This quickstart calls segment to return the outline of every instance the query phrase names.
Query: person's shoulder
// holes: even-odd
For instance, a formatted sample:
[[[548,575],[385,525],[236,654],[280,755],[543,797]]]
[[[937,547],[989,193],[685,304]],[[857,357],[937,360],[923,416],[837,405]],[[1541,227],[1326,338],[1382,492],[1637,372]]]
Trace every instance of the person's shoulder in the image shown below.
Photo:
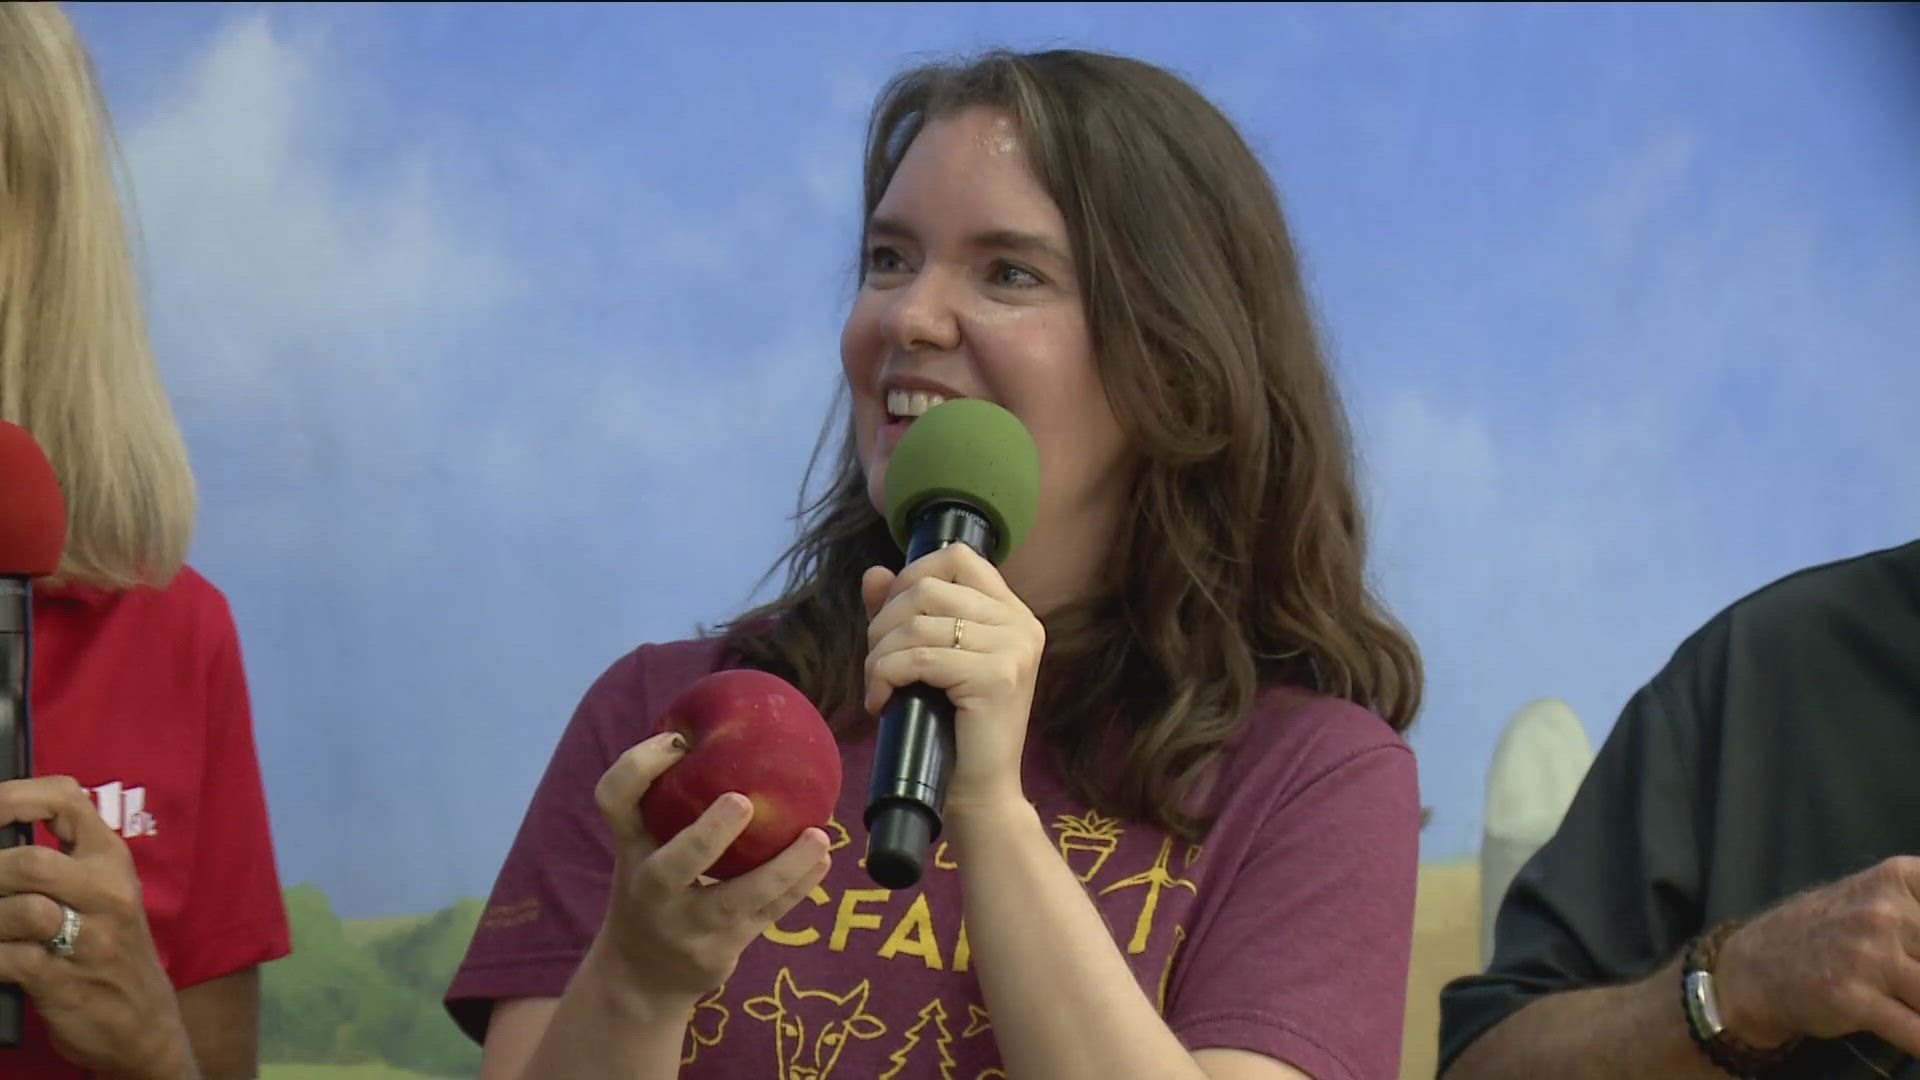
[[[163,582],[149,582],[126,586],[102,584],[84,580],[68,580],[55,584],[42,584],[36,588],[36,597],[97,612],[103,617],[159,617],[179,621],[205,617],[217,621],[231,621],[231,611],[225,594],[193,566],[183,563]]]
[[[1233,772],[1243,776],[1257,775],[1283,786],[1305,786],[1360,759],[1379,755],[1411,758],[1411,750],[1401,735],[1374,711],[1352,701],[1291,685],[1275,685],[1262,689],[1228,746]]]
[[[1290,685],[1275,685],[1264,688],[1256,697],[1240,736],[1245,749],[1294,753],[1309,749],[1335,756],[1385,748],[1407,748],[1404,739],[1376,712],[1352,701]]]
[[[190,640],[203,652],[217,652],[229,650],[237,646],[238,634],[235,617],[227,595],[193,565],[183,564],[164,585],[137,587],[129,592],[129,599],[137,598],[152,614],[151,620]]]
[[[1882,614],[1909,617],[1920,611],[1920,539],[1909,543],[1799,569],[1755,590],[1729,606],[1724,614],[1746,624],[1787,632],[1840,617],[1851,619]]]
[[[1314,806],[1370,807],[1366,814],[1384,815],[1379,820],[1416,829],[1419,811],[1417,769],[1411,749],[1399,733],[1374,711],[1352,701],[1297,686],[1275,685],[1261,690],[1240,726],[1226,742],[1216,771],[1201,784],[1201,797],[1217,816],[1217,823],[1231,830],[1264,830],[1291,808]]]
[[[687,684],[726,665],[727,655],[724,638],[719,636],[697,636],[679,640],[644,644],[629,654],[631,662],[655,689],[676,692]]]
[[[191,564],[182,564],[166,584],[153,588],[153,595],[165,604],[212,619],[224,621],[231,619],[231,608],[225,593]]]
[[[1702,625],[1677,651],[1676,660],[1705,651],[1751,655],[1789,655],[1802,649],[1824,650],[1862,632],[1876,637],[1888,626],[1910,627],[1920,621],[1920,540],[1809,566],[1781,576],[1735,600]]]
[[[595,681],[588,695],[596,699],[649,700],[664,703],[689,684],[723,665],[725,658],[724,639],[717,636],[698,636],[684,639],[640,644],[614,660]]]

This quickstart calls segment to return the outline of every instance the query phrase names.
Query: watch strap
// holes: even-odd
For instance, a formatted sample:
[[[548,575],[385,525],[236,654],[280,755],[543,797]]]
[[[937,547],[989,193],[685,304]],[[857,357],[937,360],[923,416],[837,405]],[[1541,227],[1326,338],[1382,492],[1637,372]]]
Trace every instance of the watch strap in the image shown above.
[[[1762,1075],[1783,1063],[1799,1045],[1801,1039],[1796,1037],[1772,1049],[1762,1050],[1745,1043],[1724,1027],[1712,986],[1712,971],[1724,943],[1743,924],[1743,920],[1733,919],[1724,922],[1690,942],[1684,953],[1681,977],[1681,1002],[1689,1033],[1696,1044],[1710,1061],[1724,1072],[1743,1079]]]

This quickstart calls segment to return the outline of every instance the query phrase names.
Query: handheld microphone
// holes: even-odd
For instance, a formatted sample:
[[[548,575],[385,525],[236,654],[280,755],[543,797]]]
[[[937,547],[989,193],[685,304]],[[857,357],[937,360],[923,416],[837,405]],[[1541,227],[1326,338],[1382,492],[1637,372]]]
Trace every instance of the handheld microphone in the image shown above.
[[[30,679],[32,652],[31,578],[55,573],[64,549],[67,521],[64,500],[55,473],[38,443],[23,428],[0,420],[0,781],[25,778],[32,775],[30,697]],[[0,1047],[18,1047],[23,1034],[25,996],[18,984],[0,984]],[[0,828],[0,849],[33,843],[32,824],[17,823]]]
[[[1000,406],[977,399],[956,399],[939,405],[913,421],[899,441],[886,466],[885,497],[889,527],[909,563],[952,542],[966,543],[997,566],[1015,549],[1031,527],[1038,510],[1039,466],[1034,441],[1019,420]],[[909,888],[920,879],[928,848],[941,832],[945,795],[954,760],[953,707],[945,692],[920,682],[896,691],[881,716],[864,820],[869,836],[866,867],[871,880],[888,889]]]

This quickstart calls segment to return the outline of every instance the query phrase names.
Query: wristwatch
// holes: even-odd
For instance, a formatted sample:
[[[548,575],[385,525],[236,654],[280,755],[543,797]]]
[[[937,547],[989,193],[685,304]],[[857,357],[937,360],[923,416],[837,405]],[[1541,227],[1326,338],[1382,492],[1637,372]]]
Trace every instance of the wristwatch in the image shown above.
[[[1741,924],[1742,920],[1728,920],[1689,944],[1682,967],[1682,1003],[1693,1040],[1713,1064],[1733,1076],[1747,1078],[1761,1075],[1785,1061],[1801,1041],[1798,1036],[1771,1050],[1761,1050],[1743,1042],[1726,1029],[1715,990],[1712,968],[1723,943]]]

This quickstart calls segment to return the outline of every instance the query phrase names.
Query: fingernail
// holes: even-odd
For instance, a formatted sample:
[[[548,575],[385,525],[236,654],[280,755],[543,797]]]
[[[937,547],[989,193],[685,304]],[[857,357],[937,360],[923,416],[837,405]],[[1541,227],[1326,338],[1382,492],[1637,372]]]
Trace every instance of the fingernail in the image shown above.
[[[675,752],[685,753],[688,745],[685,737],[676,731],[670,733],[668,741],[669,748]]]
[[[752,806],[751,800],[743,794],[738,792],[728,792],[722,796],[720,800],[726,812],[731,816],[738,817],[745,816],[751,812]]]

